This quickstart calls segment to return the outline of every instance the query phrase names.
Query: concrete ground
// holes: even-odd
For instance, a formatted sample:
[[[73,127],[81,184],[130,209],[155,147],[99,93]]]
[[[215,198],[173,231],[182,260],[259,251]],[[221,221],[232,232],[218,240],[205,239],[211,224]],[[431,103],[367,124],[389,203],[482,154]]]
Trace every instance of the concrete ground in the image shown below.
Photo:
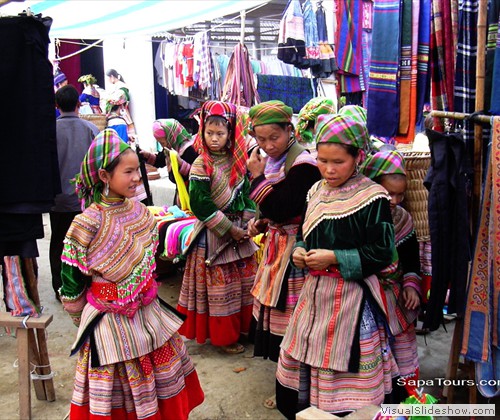
[[[276,410],[266,409],[263,405],[264,399],[274,393],[274,380],[275,364],[270,361],[252,358],[253,348],[251,344],[245,343],[247,349],[245,353],[238,355],[229,355],[223,354],[209,344],[199,345],[190,341],[186,343],[190,354],[195,363],[205,395],[205,402],[191,413],[190,419],[217,419],[221,420],[242,419],[281,419],[285,418]],[[44,215],[45,238],[38,242],[40,256],[38,260],[39,268],[39,290],[44,311],[53,315],[54,320],[47,330],[49,355],[54,377],[56,402],[38,401],[32,389],[32,415],[34,419],[47,420],[63,419],[68,412],[72,389],[75,359],[68,356],[77,330],[54,296],[50,282],[50,270],[48,256],[50,233],[48,215]],[[427,380],[429,385],[424,387],[424,391],[441,398],[443,387],[438,385],[445,379],[455,322],[453,320],[446,324],[446,330],[442,328],[425,336],[418,336],[420,364],[420,378]],[[18,380],[16,339],[3,332],[0,336],[0,420],[18,419]],[[182,276],[175,274],[162,278],[160,292],[161,296],[175,306]],[[460,386],[455,388],[455,403],[467,403],[469,388]],[[464,378],[464,371],[458,370],[459,377]],[[478,402],[486,402],[478,393]],[[500,405],[497,404],[497,413],[500,413]]]

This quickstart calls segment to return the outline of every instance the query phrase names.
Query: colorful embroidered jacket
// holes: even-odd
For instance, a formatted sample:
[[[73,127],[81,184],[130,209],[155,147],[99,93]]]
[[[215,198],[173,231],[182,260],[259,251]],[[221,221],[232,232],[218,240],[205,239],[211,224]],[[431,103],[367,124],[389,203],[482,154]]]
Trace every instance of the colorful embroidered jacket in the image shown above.
[[[91,205],[81,214],[76,216],[66,235],[62,257],[62,274],[63,284],[60,290],[61,299],[65,309],[79,328],[77,338],[73,346],[73,354],[90,337],[94,361],[99,360],[99,364],[109,364],[142,356],[163,345],[180,326],[182,322],[176,315],[160,306],[157,297],[157,285],[153,275],[155,267],[154,256],[158,242],[158,235],[155,218],[143,204],[126,199],[118,201]]]

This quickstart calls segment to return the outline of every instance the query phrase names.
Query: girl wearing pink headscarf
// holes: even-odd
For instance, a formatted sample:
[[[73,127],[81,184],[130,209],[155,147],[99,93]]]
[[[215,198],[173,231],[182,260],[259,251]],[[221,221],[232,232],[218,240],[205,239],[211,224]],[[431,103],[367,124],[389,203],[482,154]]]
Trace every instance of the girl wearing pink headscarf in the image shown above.
[[[174,150],[178,152],[177,156],[179,171],[187,186],[189,179],[189,173],[192,164],[198,156],[198,154],[193,146],[194,139],[182,125],[176,120],[171,118],[169,119],[161,119],[154,121],[152,129],[154,137],[161,146],[163,150],[155,154],[144,151],[139,152],[145,159],[148,164],[158,168],[167,167],[169,171],[169,179],[174,183],[176,182],[172,172],[169,155],[169,151]],[[179,205],[177,191],[173,203]]]

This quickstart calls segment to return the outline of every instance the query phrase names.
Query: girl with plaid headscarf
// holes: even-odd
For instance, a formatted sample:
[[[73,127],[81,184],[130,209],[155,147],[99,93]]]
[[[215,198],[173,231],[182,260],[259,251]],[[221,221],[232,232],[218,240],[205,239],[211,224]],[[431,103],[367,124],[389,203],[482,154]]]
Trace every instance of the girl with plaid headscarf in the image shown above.
[[[71,351],[78,356],[70,413],[70,419],[98,418],[187,419],[190,411],[205,399],[193,364],[178,331],[182,320],[175,310],[160,304],[157,294],[158,287],[154,277],[155,261],[154,256],[159,241],[155,218],[142,203],[132,200],[141,179],[137,154],[112,129],[105,129],[96,136],[83,160],[80,173],[76,177],[76,190],[85,211],[75,217],[65,237],[62,258],[62,285],[60,292],[62,304],[78,328],[77,337]]]
[[[397,270],[397,255],[394,244],[394,231],[387,192],[383,187],[359,173],[357,169],[363,155],[362,151],[369,138],[365,124],[346,115],[319,115],[316,129],[317,161],[323,179],[312,186],[307,195],[307,207],[292,255],[293,266],[309,270],[282,343],[277,372],[277,407],[287,418],[295,418],[295,413],[309,406],[313,406],[330,413],[345,413],[370,404],[379,405],[392,390],[392,378],[398,375],[398,368],[390,347],[386,329],[387,315],[379,273],[389,276]]]
[[[155,154],[140,150],[140,153],[145,159],[147,163],[157,168],[167,167],[169,172],[169,180],[175,184],[176,180],[173,173],[170,158],[170,151],[175,151],[178,165],[178,171],[188,187],[190,169],[198,154],[193,145],[194,141],[193,137],[179,121],[170,118],[168,119],[160,119],[153,122],[152,131],[156,140],[163,150]],[[180,205],[177,189],[174,199],[174,204]]]
[[[255,213],[255,203],[249,199],[249,181],[246,175],[246,163],[247,155],[241,118],[234,104],[216,101],[208,101],[203,104],[200,116],[200,127],[194,145],[199,155],[191,167],[189,189],[191,210],[198,219],[194,227],[192,243],[189,247],[177,310],[188,316],[179,333],[190,339],[196,338],[198,343],[204,343],[207,339],[227,353],[234,354],[244,352],[244,346],[238,342],[240,335],[249,333],[253,299],[250,292],[257,266],[254,254],[257,247],[247,234],[246,225]]]

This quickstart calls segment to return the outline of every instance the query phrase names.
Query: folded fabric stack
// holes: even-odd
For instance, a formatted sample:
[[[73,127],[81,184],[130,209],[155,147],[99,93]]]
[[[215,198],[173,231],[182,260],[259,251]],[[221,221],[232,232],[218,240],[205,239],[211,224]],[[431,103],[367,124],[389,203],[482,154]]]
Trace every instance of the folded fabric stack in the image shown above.
[[[189,244],[191,235],[196,218],[189,213],[183,211],[177,206],[149,206],[148,208],[155,217],[158,223],[159,239],[159,245],[157,251],[157,256],[162,259],[174,262],[179,262],[182,258],[183,253]]]

